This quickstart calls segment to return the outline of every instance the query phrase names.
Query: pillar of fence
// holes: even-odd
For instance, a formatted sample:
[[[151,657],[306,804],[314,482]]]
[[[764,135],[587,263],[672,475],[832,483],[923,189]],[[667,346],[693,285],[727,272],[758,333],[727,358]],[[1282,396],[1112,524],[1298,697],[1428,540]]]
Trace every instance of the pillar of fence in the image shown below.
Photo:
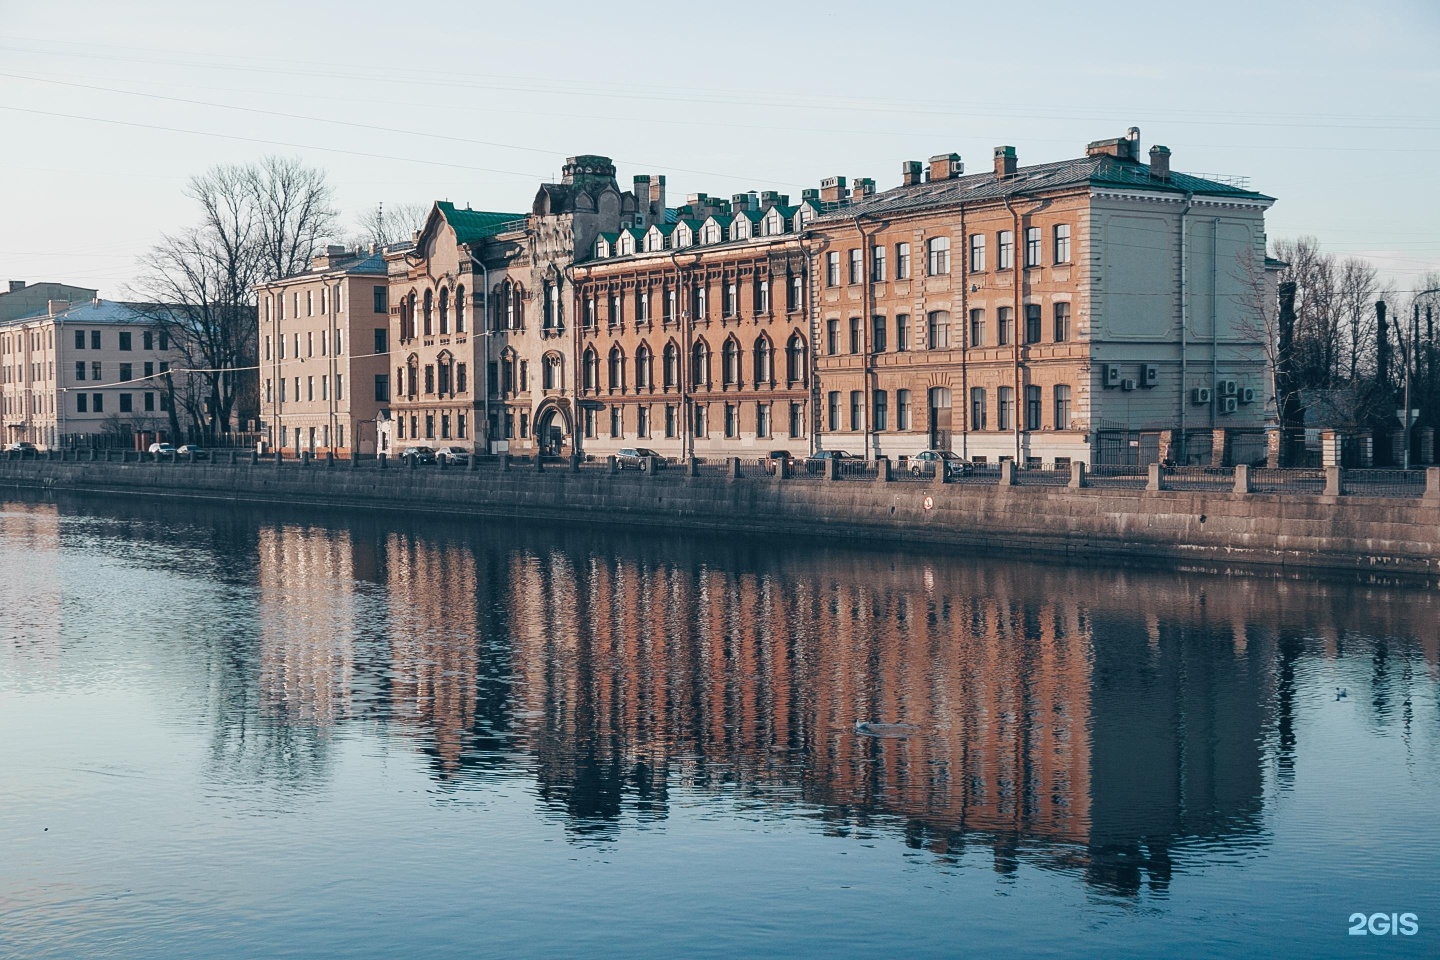
[[[258,450],[252,450],[250,453],[250,463],[253,465],[258,465],[260,456]]]
[[[1162,466],[1158,463],[1151,463],[1148,467],[1146,491],[1159,491],[1163,489],[1162,476]]]
[[[581,470],[582,458],[581,454],[577,453],[572,453],[569,457],[568,465],[571,472],[578,472]]]
[[[472,450],[467,459],[467,472],[476,472],[479,467],[480,457],[478,451]]]
[[[408,465],[409,469],[413,470],[418,469],[419,459],[419,455],[403,456],[402,458]]]
[[[1323,495],[1339,497],[1342,492],[1342,469],[1338,466],[1324,467],[1325,486]]]
[[[1067,486],[1072,489],[1080,489],[1088,486],[1088,477],[1086,464],[1082,461],[1072,461],[1070,468],[1070,478]]]
[[[1015,485],[1015,460],[1006,459],[1000,462],[1000,470],[999,485],[1003,487]]]
[[[437,457],[437,467],[442,470],[448,469],[448,457]]]
[[[660,458],[656,457],[645,457],[642,462],[641,466],[643,471],[649,474],[653,477],[657,474],[660,462]]]
[[[619,462],[617,457],[613,455],[607,456],[607,466],[610,473],[615,474],[620,471]]]
[[[892,468],[890,458],[882,456],[876,459],[876,482],[885,483],[892,481]]]
[[[309,450],[303,450],[300,455],[300,465],[303,467],[310,467],[312,456]]]
[[[383,470],[388,468],[388,454],[384,452],[377,453],[377,459],[378,469]]]
[[[349,459],[349,467],[352,471],[359,469],[360,458],[358,453],[352,453]]]
[[[775,464],[774,475],[777,480],[784,480],[789,478],[791,474],[791,465],[788,457],[780,457],[775,459]]]
[[[688,477],[698,477],[700,472],[699,467],[699,459],[693,455],[686,458],[686,472]]]
[[[728,479],[737,479],[741,477],[741,462],[739,457],[729,457],[727,460],[727,469],[726,474]]]
[[[1424,464],[1430,464],[1435,462],[1435,428],[1426,426],[1418,429],[1418,462]]]
[[[238,463],[238,455],[236,450],[232,449],[229,452],[229,462],[232,466]]]
[[[1242,464],[1237,464],[1234,468],[1234,483],[1233,492],[1240,494],[1247,494],[1251,493],[1251,484],[1248,465]]]
[[[840,461],[833,457],[826,460],[826,480],[840,480]]]
[[[1440,503],[1440,467],[1428,467],[1426,471],[1426,481],[1424,497],[1428,501],[1435,503]]]
[[[335,467],[335,458],[333,450],[327,450],[325,457],[327,470]]]

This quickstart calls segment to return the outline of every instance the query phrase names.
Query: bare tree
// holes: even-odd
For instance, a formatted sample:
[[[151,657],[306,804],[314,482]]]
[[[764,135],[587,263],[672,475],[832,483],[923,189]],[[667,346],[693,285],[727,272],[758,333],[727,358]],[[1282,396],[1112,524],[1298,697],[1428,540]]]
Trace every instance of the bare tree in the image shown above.
[[[1380,297],[1378,272],[1372,263],[1350,256],[1340,263],[1337,296],[1337,312],[1346,336],[1348,379],[1352,383],[1358,381],[1362,375],[1370,375],[1376,345],[1375,332],[1374,304]]]
[[[411,239],[414,233],[422,228],[431,209],[430,204],[412,203],[389,204],[380,203],[364,210],[355,217],[353,243],[363,246],[374,244],[382,246]]]
[[[165,378],[171,428],[177,438],[189,433],[211,438],[230,432],[237,418],[256,415],[257,327],[255,285],[305,269],[311,256],[334,229],[335,217],[323,171],[305,167],[297,161],[271,157],[254,166],[218,166],[191,180],[185,192],[202,207],[200,224],[162,237],[162,241],[142,258],[142,276],[134,289],[145,302],[136,307],[166,334],[180,357],[180,363]]]

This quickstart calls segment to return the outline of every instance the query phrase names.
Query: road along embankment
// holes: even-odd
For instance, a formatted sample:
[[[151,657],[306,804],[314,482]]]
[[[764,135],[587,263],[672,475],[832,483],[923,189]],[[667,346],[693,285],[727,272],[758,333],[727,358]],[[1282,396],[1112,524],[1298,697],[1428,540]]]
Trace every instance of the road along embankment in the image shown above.
[[[619,525],[628,527],[882,542],[899,546],[924,543],[1011,554],[1160,560],[1207,569],[1258,567],[1347,571],[1440,582],[1440,472],[1432,472],[1423,497],[1381,497],[1022,485],[1012,485],[1009,471],[999,485],[821,477],[778,478],[756,468],[700,472],[684,466],[650,472],[613,472],[601,465],[545,467],[477,463],[474,469],[407,468],[370,461],[252,463],[247,456],[240,462],[169,463],[0,459],[0,487],[410,512],[464,517],[481,516]]]

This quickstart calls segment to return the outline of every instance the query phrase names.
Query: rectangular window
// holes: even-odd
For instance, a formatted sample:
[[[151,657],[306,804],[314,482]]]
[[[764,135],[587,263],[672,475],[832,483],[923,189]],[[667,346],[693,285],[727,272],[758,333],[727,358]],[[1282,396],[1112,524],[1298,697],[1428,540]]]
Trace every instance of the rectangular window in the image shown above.
[[[1030,344],[1039,343],[1041,339],[1042,315],[1041,304],[1026,304],[1025,309],[1025,342]]]
[[[997,269],[1006,270],[1013,268],[1014,254],[1014,235],[1012,231],[1001,231],[998,236],[998,246]]]
[[[467,438],[468,430],[467,416],[464,412],[457,414],[457,436],[462,439]]]
[[[611,438],[621,438],[623,435],[623,428],[622,411],[620,407],[616,406],[610,408],[610,434]]]
[[[81,350],[85,349],[85,331],[81,330],[75,330],[75,348]]]
[[[440,420],[441,430],[440,439],[450,439],[451,433],[451,418],[449,414],[441,414]]]
[[[827,253],[826,268],[826,283],[827,287],[835,287],[839,285],[840,281],[840,255],[839,251],[831,251]]]
[[[887,392],[883,390],[878,390],[874,393],[873,408],[873,427],[876,432],[885,431],[888,427],[888,401]]]
[[[671,404],[666,404],[665,409],[664,434],[666,438],[675,438],[677,435],[677,409],[675,405]]]
[[[902,389],[896,392],[896,429],[900,431],[908,431],[911,427],[911,391]]]
[[[910,255],[910,243],[897,243],[896,248],[896,263],[895,276],[897,280],[907,280],[911,278]]]
[[[372,308],[374,313],[381,314],[388,314],[388,287],[381,285],[377,285],[372,287]]]
[[[123,331],[118,334],[119,350],[124,351],[132,351],[132,340],[133,334],[128,331]]]
[[[760,438],[767,438],[771,436],[771,405],[768,403],[758,403],[756,410],[757,419],[756,426],[756,435]]]
[[[145,377],[150,378],[154,376],[155,368],[153,361],[145,361],[143,367]]]
[[[390,398],[389,378],[388,374],[378,374],[374,376],[374,399],[378,402],[388,402]]]
[[[973,234],[970,238],[970,272],[983,272],[986,268],[986,237],[982,234]]]
[[[827,354],[832,355],[838,355],[840,351],[840,320],[831,318],[827,323]]]
[[[425,439],[435,439],[435,416],[432,414],[425,414]]]
[[[950,237],[936,237],[927,240],[927,252],[928,274],[932,276],[948,275],[950,271]]]
[[[951,346],[950,333],[950,314],[946,311],[933,311],[928,316],[928,341],[930,349],[947,349]]]
[[[77,413],[84,413],[88,412],[88,395],[83,393],[76,393],[77,405]]]
[[[896,317],[895,328],[896,338],[896,351],[910,351],[911,344],[910,316],[906,314],[899,314]]]
[[[849,253],[849,284],[856,284],[861,283],[863,279],[863,251],[859,248],[852,248]]]
[[[459,393],[466,393],[468,390],[468,371],[466,363],[460,363],[456,365],[456,381],[455,390]]]
[[[320,379],[320,397],[321,401],[329,399],[328,391],[329,379],[328,375],[322,375]]]
[[[596,435],[597,424],[596,417],[596,410],[587,407],[584,412],[584,437],[593,439]]]
[[[307,357],[312,357],[315,355],[314,344],[314,336],[313,332],[306,332]],[[322,336],[322,353],[323,355],[324,344],[324,340]]]
[[[286,388],[287,382],[284,378],[280,378],[278,382],[278,399],[281,404],[285,403],[287,398],[287,390]]]
[[[1054,400],[1054,429],[1059,430],[1069,429],[1071,421],[1071,394],[1069,385],[1057,385],[1053,388]]]
[[[827,397],[827,425],[829,431],[834,432],[840,430],[840,393],[837,391],[830,391]]]
[[[100,393],[94,393],[92,396],[92,412],[99,413],[104,413],[104,395]]]
[[[804,423],[803,404],[799,402],[791,402],[789,406],[789,433],[791,438],[799,438],[804,436]]]
[[[169,334],[163,331],[159,333],[159,351],[169,351]]]
[[[724,411],[725,420],[724,422],[725,438],[737,438],[739,433],[738,412],[738,405],[726,403]]]
[[[879,283],[886,281],[886,247],[882,245],[876,245],[872,251],[871,281]]]
[[[313,402],[315,398],[314,387],[314,376],[307,376],[306,381],[306,400]]]
[[[122,413],[128,413],[133,412],[133,395],[130,393],[121,393],[119,396],[119,411]]]
[[[119,365],[119,382],[124,383],[131,381],[133,379],[133,365],[130,363],[123,363]]]
[[[647,438],[650,436],[650,408],[646,405],[642,405],[637,408],[637,433],[640,438]]]
[[[971,309],[970,314],[970,347],[982,347],[986,345],[985,314],[984,309]]]
[[[975,430],[982,430],[987,429],[987,415],[986,394],[984,389],[980,387],[971,388],[971,416],[970,429]]]
[[[863,321],[858,317],[851,317],[849,325],[849,353],[853,355],[861,353],[863,346]]]
[[[426,365],[424,369],[424,392],[427,394],[435,394],[435,370],[434,365]]]
[[[1054,227],[1054,263],[1059,264],[1069,263],[1071,259],[1071,249],[1070,245],[1071,235],[1070,224],[1059,224]]]
[[[1013,340],[1014,325],[1013,308],[1009,307],[1000,307],[997,311],[997,344],[1003,346],[1011,344]]]
[[[708,438],[708,407],[704,404],[695,406],[693,413],[694,417],[693,432],[695,437],[700,438]]]
[[[885,352],[887,348],[887,318],[883,316],[873,316],[872,321],[872,351],[878,353]]]
[[[1041,387],[1034,385],[1025,386],[1026,410],[1026,422],[1025,429],[1032,431],[1039,430],[1041,426],[1042,410],[1042,394]]]
[[[102,380],[102,363],[99,361],[94,361],[91,365],[91,379],[98,382]]]
[[[101,349],[101,331],[96,330],[91,331],[90,342],[90,348],[96,350]]]
[[[998,393],[997,430],[1008,430],[1012,428],[1014,421],[1014,391],[1012,387],[999,387]]]
[[[143,396],[144,397],[143,408],[146,412],[153,412],[155,409],[155,394],[152,392],[145,392]]]
[[[1054,341],[1058,343],[1068,342],[1070,338],[1070,304],[1066,302],[1056,302],[1053,308],[1053,331]]]
[[[1041,265],[1042,247],[1040,227],[1028,227],[1025,231],[1025,267],[1035,267]]]
[[[857,432],[863,429],[864,397],[863,391],[850,391],[849,418],[849,427],[851,431]]]
[[[75,361],[75,379],[78,381],[84,381],[86,378],[86,365],[84,361]]]
[[[286,359],[286,341],[284,335],[282,334],[277,337],[278,354],[278,358],[282,360]]]
[[[154,336],[152,331],[145,331],[143,334],[143,349],[149,351],[154,349]]]

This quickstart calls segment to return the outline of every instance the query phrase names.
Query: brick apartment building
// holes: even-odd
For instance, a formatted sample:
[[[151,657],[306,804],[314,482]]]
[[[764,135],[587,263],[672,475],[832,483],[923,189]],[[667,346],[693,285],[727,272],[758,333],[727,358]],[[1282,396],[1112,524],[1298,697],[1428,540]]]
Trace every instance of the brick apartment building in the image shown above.
[[[822,396],[818,420],[820,445],[864,456],[905,456],[929,448],[950,449],[969,459],[1051,465],[1057,462],[1146,462],[1169,456],[1186,463],[1261,453],[1270,386],[1254,278],[1265,262],[1264,213],[1274,199],[1237,186],[1170,170],[1170,150],[1157,145],[1141,163],[1138,129],[1124,137],[1089,144],[1084,157],[1021,168],[1012,147],[996,147],[993,170],[965,176],[958,154],[904,164],[902,186],[878,194],[848,193],[837,177],[820,196],[826,210],[809,228],[816,269],[816,372]]]

